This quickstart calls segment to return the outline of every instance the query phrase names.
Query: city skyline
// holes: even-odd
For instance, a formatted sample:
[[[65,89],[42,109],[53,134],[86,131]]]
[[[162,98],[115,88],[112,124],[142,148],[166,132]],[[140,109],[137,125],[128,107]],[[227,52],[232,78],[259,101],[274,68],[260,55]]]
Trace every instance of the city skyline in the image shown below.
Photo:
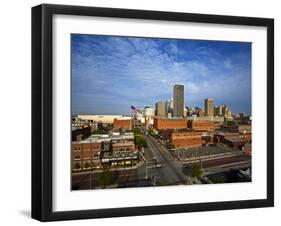
[[[212,41],[166,39],[152,38],[140,38],[92,35],[83,35],[73,34],[71,38],[72,52],[72,114],[128,114],[131,105],[139,107],[149,106],[153,108],[156,102],[169,100],[173,95],[173,84],[181,84],[185,86],[184,93],[185,105],[192,107],[198,106],[204,109],[204,99],[209,98],[215,99],[214,106],[227,104],[234,113],[245,112],[251,115],[251,43]]]

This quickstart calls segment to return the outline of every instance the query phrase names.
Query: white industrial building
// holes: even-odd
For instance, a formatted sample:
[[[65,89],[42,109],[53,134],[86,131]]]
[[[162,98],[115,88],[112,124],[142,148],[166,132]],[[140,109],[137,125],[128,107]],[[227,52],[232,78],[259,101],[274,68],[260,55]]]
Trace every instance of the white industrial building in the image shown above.
[[[78,120],[88,120],[86,121],[91,120],[97,122],[112,124],[115,118],[118,119],[130,119],[130,117],[129,116],[117,115],[78,115],[76,116]]]

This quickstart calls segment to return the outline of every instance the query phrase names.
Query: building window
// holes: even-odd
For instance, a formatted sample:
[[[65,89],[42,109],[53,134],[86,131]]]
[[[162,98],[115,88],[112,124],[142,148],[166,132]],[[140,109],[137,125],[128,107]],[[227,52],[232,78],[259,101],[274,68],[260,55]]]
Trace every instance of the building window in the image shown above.
[[[80,154],[75,154],[74,157],[75,160],[79,160],[80,158]]]

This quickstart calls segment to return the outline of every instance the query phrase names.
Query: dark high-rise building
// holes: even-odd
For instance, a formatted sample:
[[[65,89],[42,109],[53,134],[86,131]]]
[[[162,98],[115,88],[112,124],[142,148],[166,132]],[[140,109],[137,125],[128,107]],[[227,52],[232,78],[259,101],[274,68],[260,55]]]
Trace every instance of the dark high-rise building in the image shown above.
[[[156,116],[165,117],[167,116],[167,107],[166,102],[160,102],[162,101],[158,102],[157,102],[155,106],[156,110],[155,109]]]
[[[173,99],[174,103],[173,110],[173,117],[183,117],[184,115],[184,85],[180,85],[176,84],[173,89]]]
[[[213,117],[214,115],[214,99],[207,98],[206,100],[205,98],[205,116],[209,116]]]

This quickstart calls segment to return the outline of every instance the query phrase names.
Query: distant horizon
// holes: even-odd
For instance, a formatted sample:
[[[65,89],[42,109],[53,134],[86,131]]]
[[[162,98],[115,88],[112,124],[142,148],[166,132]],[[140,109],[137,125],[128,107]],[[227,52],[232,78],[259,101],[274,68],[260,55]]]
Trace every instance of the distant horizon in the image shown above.
[[[241,112],[251,115],[251,43],[243,42],[235,42],[192,40],[130,37],[94,35],[71,34],[72,62],[72,115],[78,114],[113,115],[130,115],[130,105],[140,108],[147,106],[154,108],[157,101],[169,101],[173,94],[173,84],[183,84],[185,105],[193,108],[197,106],[204,110],[204,99],[209,98],[214,99],[214,106],[227,105],[233,113],[237,114]]]

